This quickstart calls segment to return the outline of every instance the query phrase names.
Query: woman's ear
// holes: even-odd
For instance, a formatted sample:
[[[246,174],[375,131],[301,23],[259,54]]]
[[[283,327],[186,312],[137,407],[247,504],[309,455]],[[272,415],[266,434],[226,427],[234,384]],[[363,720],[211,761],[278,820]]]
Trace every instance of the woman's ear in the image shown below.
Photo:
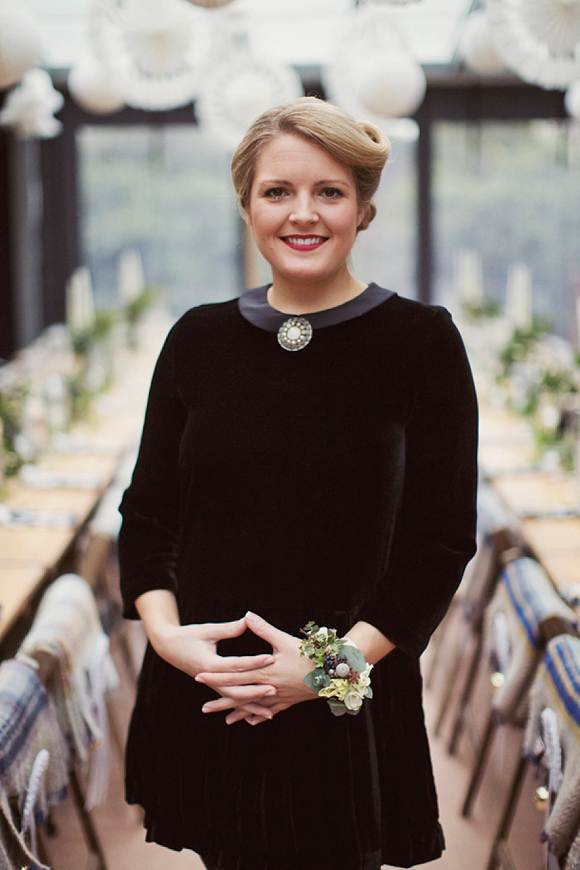
[[[239,209],[240,213],[244,221],[247,225],[247,226],[251,228],[252,224],[250,215],[247,209],[241,205],[240,204]]]

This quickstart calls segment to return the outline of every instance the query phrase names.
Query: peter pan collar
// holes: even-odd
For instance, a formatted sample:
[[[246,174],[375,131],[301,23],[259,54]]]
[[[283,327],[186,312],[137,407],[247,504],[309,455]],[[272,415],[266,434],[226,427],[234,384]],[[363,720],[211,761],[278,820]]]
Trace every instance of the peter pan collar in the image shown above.
[[[338,306],[320,311],[301,314],[300,317],[306,318],[314,329],[318,329],[342,323],[355,318],[373,309],[394,295],[394,292],[380,287],[374,283],[370,283],[363,292],[356,297]],[[239,311],[245,319],[260,329],[271,332],[277,332],[288,319],[293,316],[273,308],[267,301],[267,292],[270,285],[265,285],[260,287],[247,290],[241,295],[238,301]]]

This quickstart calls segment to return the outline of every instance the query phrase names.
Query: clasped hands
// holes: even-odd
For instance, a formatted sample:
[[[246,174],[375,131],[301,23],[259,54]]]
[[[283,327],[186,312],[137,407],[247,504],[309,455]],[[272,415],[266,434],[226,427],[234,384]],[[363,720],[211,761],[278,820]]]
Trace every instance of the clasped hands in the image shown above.
[[[205,647],[195,679],[213,689],[220,697],[206,703],[202,709],[204,713],[212,713],[230,711],[226,717],[226,723],[231,724],[244,720],[253,725],[269,720],[278,713],[297,703],[316,698],[316,694],[303,683],[303,677],[315,667],[309,659],[300,657],[300,639],[278,629],[256,614],[249,612],[241,619],[234,622],[199,625],[195,627],[198,632],[199,640]],[[272,653],[254,656],[226,657],[218,656],[216,648],[217,641],[241,635],[247,628],[272,646]]]

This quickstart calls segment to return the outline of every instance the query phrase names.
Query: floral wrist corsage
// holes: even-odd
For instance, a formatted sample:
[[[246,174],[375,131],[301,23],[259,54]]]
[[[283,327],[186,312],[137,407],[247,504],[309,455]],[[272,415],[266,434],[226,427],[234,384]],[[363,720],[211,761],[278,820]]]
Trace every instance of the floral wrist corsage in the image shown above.
[[[372,698],[372,690],[370,686],[370,672],[373,666],[365,662],[362,652],[347,638],[338,638],[336,630],[317,626],[312,620],[300,632],[305,636],[300,645],[300,656],[306,656],[316,664],[316,668],[304,677],[303,682],[320,696],[326,698],[333,714],[337,716],[345,714],[355,715],[360,711],[364,698]]]

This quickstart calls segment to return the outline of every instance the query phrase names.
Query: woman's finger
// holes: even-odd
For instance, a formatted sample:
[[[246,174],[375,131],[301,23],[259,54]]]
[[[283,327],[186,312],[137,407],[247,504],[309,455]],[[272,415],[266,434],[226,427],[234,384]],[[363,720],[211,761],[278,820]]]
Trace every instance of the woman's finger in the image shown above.
[[[243,715],[259,715],[269,719],[273,716],[269,709],[257,703],[248,702],[240,704],[235,700],[225,695],[224,697],[210,701],[203,705],[202,712],[207,713],[216,713],[223,712],[227,710],[238,711]]]
[[[214,673],[223,671],[234,672],[240,672],[254,670],[274,664],[274,657],[270,654],[261,654],[253,656],[229,656],[225,657],[219,656],[215,656],[215,670],[207,669]]]
[[[268,642],[275,648],[287,635],[286,633],[275,627],[258,615],[249,610],[245,617],[245,621],[248,628],[255,634]]]
[[[231,725],[239,721],[246,721],[249,725],[254,725],[271,720],[272,716],[266,717],[258,713],[244,712],[242,708],[230,712],[225,718],[226,724]]]
[[[217,640],[236,637],[242,634],[246,629],[246,625],[245,616],[240,619],[222,623],[206,623],[207,633],[207,638],[213,640]]]
[[[267,720],[260,716],[252,715],[251,716],[247,716],[246,719],[247,723],[253,726],[261,723]]]
[[[256,670],[252,670],[244,672],[224,672],[204,671],[199,673],[194,679],[198,682],[207,684],[213,687],[217,685],[227,686],[260,685],[263,679],[265,685],[269,679],[266,674],[259,674]]]
[[[276,695],[276,688],[267,685],[259,686],[250,684],[238,687],[225,687],[217,685],[211,687],[224,698],[232,699],[236,706],[256,702],[260,703],[263,699]],[[207,704],[213,704],[217,703],[219,699],[213,699]]]

